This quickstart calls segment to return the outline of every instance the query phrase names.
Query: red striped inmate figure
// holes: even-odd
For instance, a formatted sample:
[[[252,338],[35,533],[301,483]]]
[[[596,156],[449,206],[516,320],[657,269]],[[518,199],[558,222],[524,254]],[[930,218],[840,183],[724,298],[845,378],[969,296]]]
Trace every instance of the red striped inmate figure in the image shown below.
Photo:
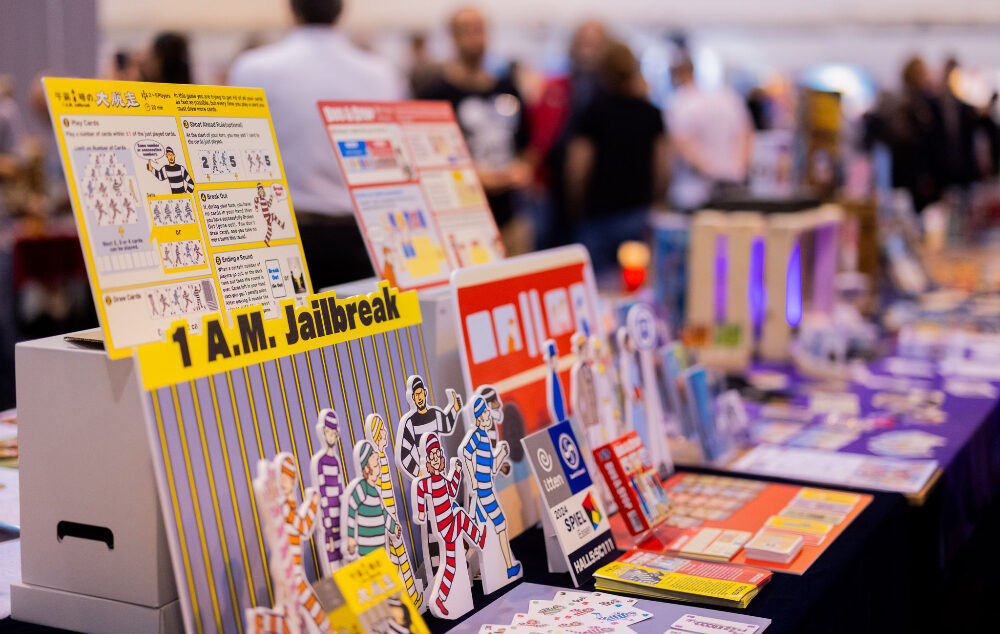
[[[436,432],[429,432],[421,440],[421,453],[424,457],[424,475],[415,481],[413,488],[417,522],[423,522],[429,517],[431,526],[444,552],[443,562],[435,577],[434,600],[432,606],[443,617],[449,617],[449,610],[445,607],[456,575],[457,553],[460,538],[479,549],[484,546],[486,535],[484,527],[474,522],[466,511],[456,501],[463,471],[457,458],[452,459],[450,469],[446,469],[447,463],[442,445]],[[466,565],[463,556],[462,567]]]

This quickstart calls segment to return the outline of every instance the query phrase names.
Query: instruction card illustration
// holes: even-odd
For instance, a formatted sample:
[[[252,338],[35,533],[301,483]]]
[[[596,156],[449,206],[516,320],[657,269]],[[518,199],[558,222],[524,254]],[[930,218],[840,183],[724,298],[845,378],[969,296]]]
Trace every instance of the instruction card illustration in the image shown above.
[[[346,182],[351,192],[358,222],[377,275],[404,290],[446,284],[452,269],[502,260],[504,251],[496,225],[452,109],[447,102],[405,102],[393,103],[320,101],[318,106]]]
[[[78,79],[46,78],[44,83],[107,350],[112,359],[127,356],[134,346],[162,339],[174,319],[187,319],[193,333],[201,327],[201,316],[249,306],[264,305],[267,318],[278,316],[278,302],[288,298],[304,298],[311,288],[265,97],[262,90]]]

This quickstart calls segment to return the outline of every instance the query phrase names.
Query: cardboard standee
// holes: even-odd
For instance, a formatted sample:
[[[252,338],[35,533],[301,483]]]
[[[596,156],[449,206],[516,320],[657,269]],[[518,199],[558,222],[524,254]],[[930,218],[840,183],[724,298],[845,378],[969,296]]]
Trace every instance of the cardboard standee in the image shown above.
[[[626,319],[626,327],[628,334],[628,341],[634,347],[638,360],[641,383],[637,383],[645,408],[647,436],[643,438],[652,459],[654,467],[669,474],[673,472],[674,468],[667,440],[667,428],[664,409],[660,400],[660,392],[657,386],[654,353],[658,345],[657,322],[652,310],[644,304],[637,303],[629,309]],[[623,354],[630,353],[626,345],[619,353]],[[629,368],[634,372],[634,367]]]
[[[341,451],[339,433],[339,420],[334,410],[326,408],[318,412],[316,427],[317,436],[321,449],[311,457],[310,470],[313,488],[319,493],[320,501],[319,519],[316,524],[316,541],[320,554],[319,558],[323,574],[326,577],[343,564],[343,557],[341,546],[342,533],[341,514],[341,506],[345,485],[345,471],[340,459]]]
[[[621,405],[621,384],[616,370],[611,346],[601,337],[593,333],[588,339],[590,358],[593,358],[595,384],[603,430],[602,434],[604,442],[619,436],[626,431]]]
[[[490,594],[522,576],[522,566],[511,551],[506,516],[496,493],[495,479],[502,473],[509,473],[510,466],[507,460],[510,452],[508,442],[496,440],[496,425],[502,423],[503,413],[502,404],[494,388],[482,385],[470,398],[466,411],[466,422],[467,432],[460,445],[463,459],[469,474],[470,511],[474,511],[474,517],[485,526],[487,536],[472,573],[478,573],[482,582],[484,594]]]
[[[578,332],[572,338],[573,349],[576,359],[570,370],[570,393],[573,412],[583,430],[588,443],[592,446],[603,444],[608,422],[602,420],[601,404],[599,400],[596,374],[588,338],[586,334]]]
[[[586,438],[587,430],[582,421],[577,417],[568,418],[565,398],[559,371],[559,355],[555,340],[549,339],[544,342],[543,351],[543,357],[548,368],[546,376],[546,383],[547,403],[549,415],[554,422],[568,421],[573,428],[577,439],[581,445],[584,453],[583,458],[588,468],[592,473],[596,473],[596,468],[591,451],[591,445]],[[613,502],[610,494],[604,486],[602,481],[598,480],[595,485],[609,512],[614,512]],[[575,361],[571,368],[571,380],[573,375],[572,371],[578,365]]]
[[[274,597],[271,608],[263,607],[246,608],[245,621],[247,634],[262,634],[285,631],[290,632],[327,633],[332,631],[326,612],[310,582],[306,578],[303,562],[303,545],[310,540],[319,511],[320,496],[313,488],[304,489],[301,505],[297,500],[295,491],[299,476],[294,458],[291,453],[281,452],[270,461],[260,460],[253,484],[261,517],[261,524],[269,549],[268,568],[272,580]]]
[[[723,460],[730,450],[729,441],[721,432],[717,423],[714,408],[714,404],[710,393],[707,368],[696,364],[683,371],[681,375],[684,382],[688,408],[690,418],[699,430],[702,443],[703,460],[710,463]]]
[[[448,404],[444,410],[428,403],[430,393],[422,375],[412,375],[407,378],[405,394],[411,408],[400,416],[396,432],[394,448],[394,462],[400,474],[412,484],[422,473],[422,465],[423,459],[420,454],[420,441],[425,434],[433,432],[443,437],[452,435],[462,406],[461,397],[453,390],[447,388]],[[429,539],[433,530],[426,524],[422,524],[419,529],[421,548],[424,558],[420,568],[427,587],[432,587],[434,582],[434,563],[437,558],[437,544]]]
[[[483,548],[486,538],[485,526],[474,521],[458,502],[463,470],[460,459],[452,458],[449,463],[437,432],[432,431],[420,436],[421,474],[410,484],[414,510],[413,521],[428,527],[437,545],[438,559],[431,555],[432,580],[428,594],[428,608],[435,617],[455,620],[473,609],[471,586],[465,554],[465,543],[479,551]]]
[[[677,418],[682,435],[687,439],[692,440],[700,438],[701,432],[693,423],[688,410],[678,388],[678,383],[681,379],[681,372],[685,369],[686,357],[682,345],[676,341],[661,347],[659,351],[661,373],[665,396],[670,410]]]
[[[377,484],[381,499],[381,503],[393,520],[400,522],[398,511],[401,506],[398,502],[393,488],[389,465],[390,461],[387,451],[389,444],[389,429],[382,417],[373,413],[366,417],[364,425],[365,440],[373,446],[374,454],[370,459],[378,461],[379,475]],[[387,536],[386,548],[390,561],[397,569],[400,578],[411,602],[421,613],[427,608],[423,598],[424,583],[417,577],[412,557],[407,548],[406,542],[400,535],[395,537]],[[362,468],[359,462],[356,473],[362,474]],[[356,453],[360,445],[361,441],[355,447]]]
[[[341,546],[345,560],[349,562],[357,560],[377,550],[385,551],[398,572],[408,595],[418,600],[422,599],[416,588],[408,558],[403,543],[403,529],[395,514],[390,512],[384,501],[383,475],[379,449],[369,440],[365,439],[357,442],[353,453],[356,476],[347,486],[341,508],[341,524],[343,531]]]

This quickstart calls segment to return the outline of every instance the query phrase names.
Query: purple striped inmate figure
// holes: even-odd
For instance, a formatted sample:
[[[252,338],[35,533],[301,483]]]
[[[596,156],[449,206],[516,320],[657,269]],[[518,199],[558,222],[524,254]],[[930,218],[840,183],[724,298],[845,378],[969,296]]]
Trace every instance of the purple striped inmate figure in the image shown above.
[[[321,545],[321,558],[324,574],[330,574],[344,563],[341,547],[341,498],[344,488],[344,473],[341,461],[339,437],[339,422],[336,412],[331,409],[322,409],[318,415],[316,431],[325,448],[314,455],[311,461],[311,473],[313,485],[319,495],[319,521],[317,525],[317,538]]]

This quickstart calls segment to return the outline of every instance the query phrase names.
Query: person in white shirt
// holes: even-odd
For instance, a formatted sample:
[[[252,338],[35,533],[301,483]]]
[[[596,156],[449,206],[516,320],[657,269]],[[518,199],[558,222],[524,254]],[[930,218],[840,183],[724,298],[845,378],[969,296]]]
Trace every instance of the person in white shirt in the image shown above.
[[[681,210],[695,210],[709,201],[719,190],[729,186],[742,185],[746,178],[751,154],[753,128],[748,109],[739,95],[729,89],[703,90],[695,84],[692,61],[685,58],[672,67],[671,72],[676,91],[666,111],[666,123],[677,160],[671,171],[672,179],[669,197],[672,205]]]
[[[396,101],[405,97],[405,83],[401,75],[383,60],[354,46],[335,26],[343,10],[344,0],[289,0],[297,24],[285,38],[275,44],[247,51],[234,61],[228,81],[231,85],[263,88],[266,93],[313,284],[315,290],[372,275],[372,269],[353,215],[351,197],[341,175],[331,143],[323,127],[317,105],[320,100]]]

